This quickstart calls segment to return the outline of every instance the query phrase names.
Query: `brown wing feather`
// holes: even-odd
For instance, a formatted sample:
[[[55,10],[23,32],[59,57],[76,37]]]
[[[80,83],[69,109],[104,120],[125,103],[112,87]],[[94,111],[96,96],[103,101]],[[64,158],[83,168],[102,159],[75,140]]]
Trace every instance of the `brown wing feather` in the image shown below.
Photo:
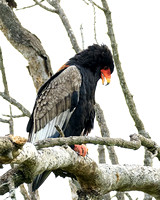
[[[74,66],[71,66],[65,69],[65,70],[49,83],[49,84],[42,92],[36,103],[34,111],[34,126],[33,133],[35,133],[46,126],[46,124],[65,111],[71,107],[71,96],[74,91],[77,91],[79,94],[79,90],[81,85],[81,75],[78,69]]]

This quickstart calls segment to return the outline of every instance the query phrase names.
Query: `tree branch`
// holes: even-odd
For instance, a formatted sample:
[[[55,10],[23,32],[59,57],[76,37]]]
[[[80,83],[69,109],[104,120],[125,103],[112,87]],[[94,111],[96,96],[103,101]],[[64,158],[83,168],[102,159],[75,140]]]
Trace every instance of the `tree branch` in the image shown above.
[[[60,4],[58,0],[47,0],[48,3],[56,9],[57,13],[59,16],[67,32],[68,36],[69,37],[74,50],[75,50],[76,53],[80,52],[81,50],[78,44],[75,36],[71,27],[68,19],[64,11],[60,5]]]
[[[135,150],[139,149],[142,145],[148,149],[151,152],[160,160],[160,147],[153,141],[144,137],[141,135],[140,135],[135,134],[131,135],[131,141],[127,141],[120,138],[114,138],[102,137],[104,138],[99,137],[79,136],[80,137],[75,136],[71,137],[51,138],[39,141],[34,144],[37,149],[48,148],[48,147],[68,145],[70,146],[76,144],[84,144],[89,143],[94,144],[98,144],[110,146],[116,146]],[[5,155],[12,153],[12,155],[16,154],[11,151],[15,152],[24,145],[24,144],[27,140],[24,138],[17,136],[8,135],[10,136],[8,137],[0,137],[0,155],[6,156]],[[6,163],[8,162],[7,161],[3,162],[2,158],[1,160],[0,158],[0,163]],[[17,151],[16,155],[19,153]],[[13,155],[12,158],[13,160]],[[10,164],[10,159],[9,162]]]
[[[2,76],[3,83],[4,87],[4,93],[8,95],[9,97],[9,93],[8,86],[6,76],[5,69],[3,63],[3,58],[1,48],[0,46],[0,68]]]
[[[142,145],[148,149],[151,152],[160,160],[160,147],[153,141],[144,137],[141,135],[140,135],[135,134],[131,135],[131,141],[127,141],[120,138],[114,138],[102,137],[104,138],[99,137],[79,136],[80,137],[75,136],[71,137],[53,138],[49,138],[44,140],[39,141],[34,144],[37,149],[46,148],[48,147],[68,145],[79,144],[84,144],[89,143],[94,144],[98,144],[110,146],[116,146],[120,147],[125,148],[136,150],[140,148],[141,146]],[[22,145],[26,142],[26,139],[16,136],[12,138],[12,136],[9,137],[11,138],[5,137],[0,137],[0,155],[4,153],[2,152],[7,152],[13,150],[11,149],[15,148],[10,139],[12,139],[14,143],[16,143],[21,144],[22,141]],[[3,163],[1,160],[0,162]],[[4,141],[5,139],[5,143]]]
[[[7,100],[7,101],[15,106],[20,110],[22,111],[22,112],[25,116],[30,117],[30,113],[23,105],[18,102],[13,98],[9,96],[3,92],[0,92],[0,96],[4,98],[3,99]]]
[[[100,128],[101,133],[102,137],[109,137],[110,139],[110,133],[105,120],[103,112],[99,105],[99,104],[96,103],[95,106],[96,119]],[[119,164],[118,162],[118,158],[116,154],[115,150],[113,146],[107,146],[108,154],[109,152],[109,157],[111,161],[112,164]]]
[[[28,68],[31,75],[33,79],[34,84],[37,90],[38,90],[41,85],[52,75],[52,71],[49,58],[42,46],[40,40],[34,35],[30,32],[24,28],[22,26],[11,8],[5,4],[4,4],[2,0],[0,0],[0,29],[4,34],[10,43],[28,60],[29,66]]]
[[[4,119],[0,118],[0,122],[5,123],[9,123],[9,120]]]
[[[143,123],[138,114],[135,103],[134,104],[133,96],[130,92],[128,88],[127,84],[125,80],[124,74],[122,69],[121,64],[119,57],[118,49],[116,41],[114,32],[113,27],[111,16],[111,12],[109,9],[109,7],[106,0],[101,0],[104,10],[104,15],[105,13],[108,29],[108,35],[110,39],[113,53],[114,60],[118,75],[121,87],[126,101],[127,106],[128,104],[129,111],[135,123],[136,128],[137,128],[141,135],[141,131],[145,131],[145,129]]]
[[[102,137],[104,138],[99,137],[81,136],[70,136],[72,137],[54,138],[50,138],[43,140],[39,141],[34,145],[38,148],[37,149],[45,148],[58,145],[59,146],[66,145],[81,144],[85,144],[89,143],[93,144],[97,144],[111,146],[116,146],[124,148],[132,149],[136,150],[140,148],[141,144],[140,140],[134,141],[127,141],[120,138],[114,138]]]
[[[80,136],[79,137],[73,136],[74,137],[54,138],[49,138],[45,140],[37,141],[39,142],[35,143],[36,148],[39,149],[54,146],[58,145],[60,146],[64,145],[83,144],[87,144],[87,143],[104,145],[111,146],[116,146],[124,148],[136,150],[140,148],[141,146],[141,145],[145,147],[156,157],[160,160],[160,148],[153,140],[146,138],[139,134],[134,134],[130,136],[131,140],[132,141],[127,141],[120,138],[116,138],[102,137],[104,138],[98,137]]]
[[[12,163],[16,163],[20,165],[14,169],[10,170],[0,178],[0,193],[1,195],[9,191],[9,185],[10,183],[9,178],[11,178],[17,188],[21,183],[26,182],[31,182],[34,176],[41,173],[46,170],[53,171],[51,170],[61,169],[65,171],[75,175],[81,186],[83,190],[86,194],[93,192],[99,194],[105,194],[109,192],[114,190],[123,191],[127,191],[136,190],[146,192],[151,195],[158,199],[160,199],[160,180],[160,170],[149,167],[135,165],[135,166],[126,165],[122,166],[118,165],[114,165],[112,166],[104,164],[98,165],[93,161],[89,158],[84,158],[78,155],[69,147],[61,147],[45,148],[41,150],[37,151],[34,146],[30,143],[26,143],[23,147],[22,151],[18,156]]]
[[[18,154],[19,156],[20,150],[26,142],[27,140],[25,138],[17,136],[10,135],[8,136],[0,137],[0,163],[3,164],[10,164],[15,157],[17,157]]]
[[[20,191],[23,196],[25,200],[31,200],[25,187],[24,184],[21,184],[20,187]]]
[[[127,85],[121,65],[121,63],[119,57],[118,49],[117,45],[113,28],[112,20],[111,15],[111,11],[110,13],[109,7],[106,0],[101,0],[104,9],[103,11],[105,15],[108,29],[108,35],[110,39],[113,53],[113,56],[117,71],[120,83],[129,111],[131,116],[135,123],[135,125],[139,133],[140,134],[148,138],[150,138],[149,134],[146,131],[143,123],[138,114],[135,103],[134,104],[133,96],[130,92]],[[145,149],[144,165],[148,166],[152,166],[152,157],[150,153]]]
[[[96,118],[98,123],[98,125],[99,125],[102,137],[109,137],[110,139],[110,133],[106,123],[106,120],[105,120],[103,112],[99,105],[96,102],[95,107]],[[115,165],[115,164],[119,164],[117,155],[115,151],[114,146],[106,146],[107,150],[108,150],[109,156],[110,159],[112,164]],[[98,150],[99,154],[101,152],[104,157],[103,159],[105,159],[105,154],[104,156],[105,152],[103,146],[99,145]],[[124,193],[120,192],[116,192],[118,193],[116,195],[118,200],[123,200],[124,198]],[[100,156],[100,154],[98,155]],[[100,159],[100,157],[98,158]],[[99,163],[101,163],[100,161]],[[108,198],[109,200],[109,197]]]
[[[58,14],[57,10],[53,9],[51,9],[45,6],[40,2],[36,0],[32,0],[37,4],[34,5],[38,5],[44,9],[50,12],[57,13]]]

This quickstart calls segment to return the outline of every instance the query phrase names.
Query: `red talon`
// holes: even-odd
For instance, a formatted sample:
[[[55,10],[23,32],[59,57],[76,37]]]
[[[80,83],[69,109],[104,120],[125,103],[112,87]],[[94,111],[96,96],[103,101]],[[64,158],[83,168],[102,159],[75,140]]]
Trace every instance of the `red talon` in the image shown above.
[[[74,151],[75,151],[80,155],[84,157],[85,157],[88,152],[88,149],[86,145],[82,144],[83,145],[74,145]]]

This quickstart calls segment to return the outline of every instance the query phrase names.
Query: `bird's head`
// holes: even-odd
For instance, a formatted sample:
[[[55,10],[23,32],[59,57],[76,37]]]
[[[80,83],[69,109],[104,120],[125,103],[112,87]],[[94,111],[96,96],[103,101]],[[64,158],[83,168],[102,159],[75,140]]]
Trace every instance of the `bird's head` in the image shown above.
[[[87,68],[94,73],[97,77],[97,79],[102,79],[102,84],[104,84],[106,78],[108,84],[110,83],[111,75],[114,69],[114,65],[112,55],[109,49],[106,45],[101,45],[95,44],[91,46],[90,46],[86,49],[80,52],[70,59],[67,64],[71,65],[72,64],[78,65],[82,67]]]

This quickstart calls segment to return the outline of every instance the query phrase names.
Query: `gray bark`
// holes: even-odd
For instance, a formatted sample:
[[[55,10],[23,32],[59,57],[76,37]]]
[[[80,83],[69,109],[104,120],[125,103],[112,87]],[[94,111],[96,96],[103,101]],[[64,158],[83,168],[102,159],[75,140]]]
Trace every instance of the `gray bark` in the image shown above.
[[[117,165],[97,164],[89,158],[84,158],[76,154],[71,148],[67,146],[63,147],[58,147],[58,146],[46,148],[37,151],[34,145],[30,143],[26,143],[18,156],[12,160],[12,163],[18,164],[18,167],[9,171],[1,177],[0,182],[0,193],[1,195],[9,191],[10,180],[14,181],[15,187],[19,186],[22,182],[30,182],[36,175],[41,173],[46,170],[51,170],[61,169],[67,172],[74,174],[79,182],[82,188],[85,193],[89,193],[92,191],[99,194],[105,194],[111,191],[120,191],[120,192],[133,190],[142,191],[151,195],[157,199],[160,199],[160,169],[155,169],[151,167],[142,166],[138,165]]]
[[[29,64],[28,69],[33,80],[34,84],[37,90],[52,74],[52,71],[49,58],[42,46],[40,40],[33,34],[23,27],[19,21],[11,8],[1,0],[0,1],[0,29],[11,44],[27,59]]]

